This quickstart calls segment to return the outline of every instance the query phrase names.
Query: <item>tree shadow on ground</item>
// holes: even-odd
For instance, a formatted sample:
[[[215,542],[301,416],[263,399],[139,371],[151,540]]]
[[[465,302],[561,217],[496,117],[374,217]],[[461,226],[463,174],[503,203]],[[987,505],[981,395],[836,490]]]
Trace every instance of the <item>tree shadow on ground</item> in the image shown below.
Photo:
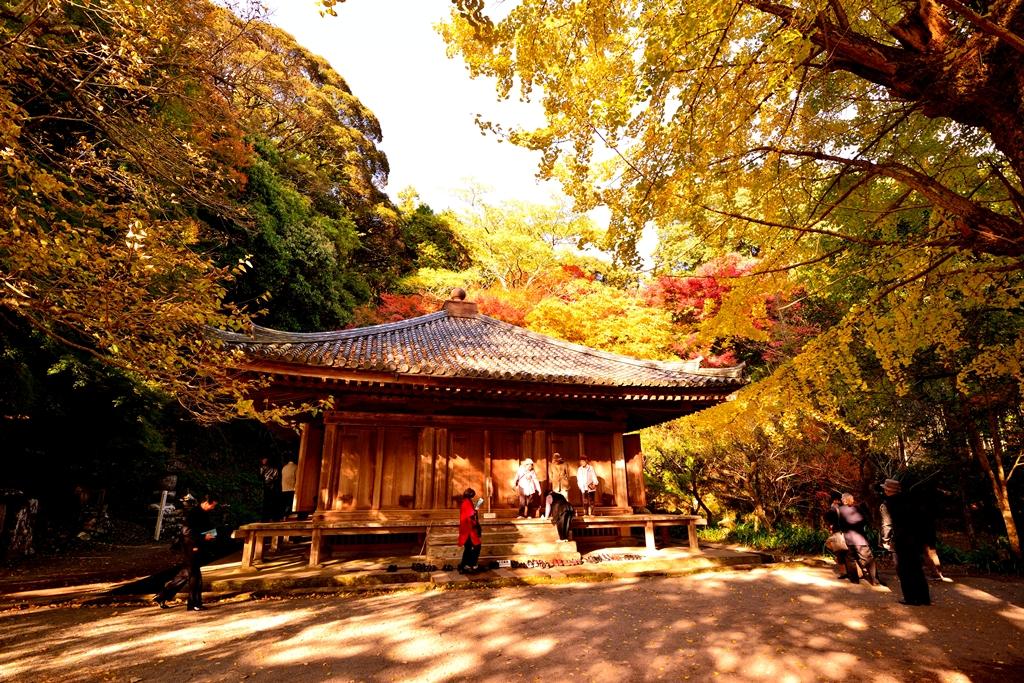
[[[335,680],[498,681],[525,679],[611,681],[703,680],[800,681],[841,680],[961,682],[1019,680],[1024,676],[1024,583],[976,579],[933,587],[936,605],[927,609],[898,605],[897,594],[835,581],[827,569],[771,568],[684,577],[493,589],[408,592],[354,598],[330,596],[220,604],[203,613],[137,608],[92,608],[0,614],[0,677],[12,680],[238,680],[247,676],[293,681]]]

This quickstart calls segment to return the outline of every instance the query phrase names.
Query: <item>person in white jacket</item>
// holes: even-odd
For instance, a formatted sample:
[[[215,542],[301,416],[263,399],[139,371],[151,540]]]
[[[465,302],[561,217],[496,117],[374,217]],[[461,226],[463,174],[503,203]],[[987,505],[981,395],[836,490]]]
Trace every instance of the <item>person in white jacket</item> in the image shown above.
[[[576,474],[578,487],[581,492],[586,515],[593,515],[594,507],[598,485],[598,479],[596,472],[586,456],[581,456],[579,462],[579,466]]]
[[[518,470],[513,486],[519,498],[518,517],[531,517],[531,509],[535,507],[539,508],[539,500],[541,489],[539,480],[535,471],[532,459],[528,458],[523,461]]]

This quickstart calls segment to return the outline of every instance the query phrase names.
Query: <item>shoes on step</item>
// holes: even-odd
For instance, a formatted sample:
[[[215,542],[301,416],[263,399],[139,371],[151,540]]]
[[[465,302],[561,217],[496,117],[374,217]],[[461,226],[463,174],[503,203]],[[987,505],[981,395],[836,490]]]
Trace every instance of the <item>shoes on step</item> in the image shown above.
[[[911,606],[929,606],[931,605],[930,601],[922,602],[914,602],[903,600],[898,600],[899,604]]]
[[[188,611],[206,611],[207,608],[203,606],[190,606],[189,608],[188,606]]]
[[[157,599],[159,598],[154,598],[152,601],[162,609],[171,609],[170,605],[167,604],[165,600]]]

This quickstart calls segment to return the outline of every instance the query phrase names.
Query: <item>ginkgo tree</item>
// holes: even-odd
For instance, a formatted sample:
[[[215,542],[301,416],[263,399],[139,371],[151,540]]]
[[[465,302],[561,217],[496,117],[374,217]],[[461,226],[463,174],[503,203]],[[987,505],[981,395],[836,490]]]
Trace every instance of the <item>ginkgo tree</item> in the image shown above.
[[[1020,402],[1022,341],[1015,321],[983,339],[974,333],[980,317],[1013,321],[1021,305],[1020,274],[1024,252],[1024,106],[1024,10],[1018,2],[819,0],[814,2],[594,0],[524,0],[493,25],[456,10],[443,34],[474,75],[496,78],[499,96],[535,99],[545,107],[545,125],[505,133],[512,142],[542,152],[541,175],[558,178],[581,210],[604,204],[612,210],[611,235],[626,243],[651,223],[669,240],[694,241],[714,254],[753,244],[761,261],[745,282],[736,284],[704,331],[710,337],[731,335],[750,299],[765,290],[827,300],[838,313],[834,324],[754,393],[794,398],[786,404],[871,438],[848,419],[843,399],[871,389],[869,367],[880,367],[897,393],[912,391],[924,357],[948,376],[964,416],[980,436],[974,446],[999,450],[1004,466],[989,468],[992,489],[1016,554],[1021,554],[1006,483],[1019,466],[1007,452],[1016,423],[993,421],[971,406],[992,405],[991,386],[1015,387],[999,394],[1002,415],[1012,415]]]

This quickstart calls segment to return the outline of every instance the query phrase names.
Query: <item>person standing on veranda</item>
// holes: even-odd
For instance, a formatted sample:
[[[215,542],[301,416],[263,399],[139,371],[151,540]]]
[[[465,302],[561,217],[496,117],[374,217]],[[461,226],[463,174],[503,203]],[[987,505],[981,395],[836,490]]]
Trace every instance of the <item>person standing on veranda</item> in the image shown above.
[[[539,497],[541,490],[540,483],[535,471],[532,459],[526,457],[519,468],[513,486],[518,496],[519,502],[518,517],[532,517],[531,511],[534,507],[539,505]]]
[[[551,518],[552,499],[552,493],[558,494],[567,501],[569,496],[570,478],[569,467],[560,454],[556,452],[552,456],[552,463],[549,469],[549,477],[551,490],[546,498],[544,518]]]
[[[576,474],[577,484],[582,496],[586,516],[592,516],[594,513],[594,508],[599,480],[593,467],[586,456],[581,456],[579,462],[579,466]]]
[[[286,519],[293,510],[295,489],[297,472],[297,465],[292,457],[288,461],[281,469],[281,498],[280,502],[282,514],[282,519]]]

